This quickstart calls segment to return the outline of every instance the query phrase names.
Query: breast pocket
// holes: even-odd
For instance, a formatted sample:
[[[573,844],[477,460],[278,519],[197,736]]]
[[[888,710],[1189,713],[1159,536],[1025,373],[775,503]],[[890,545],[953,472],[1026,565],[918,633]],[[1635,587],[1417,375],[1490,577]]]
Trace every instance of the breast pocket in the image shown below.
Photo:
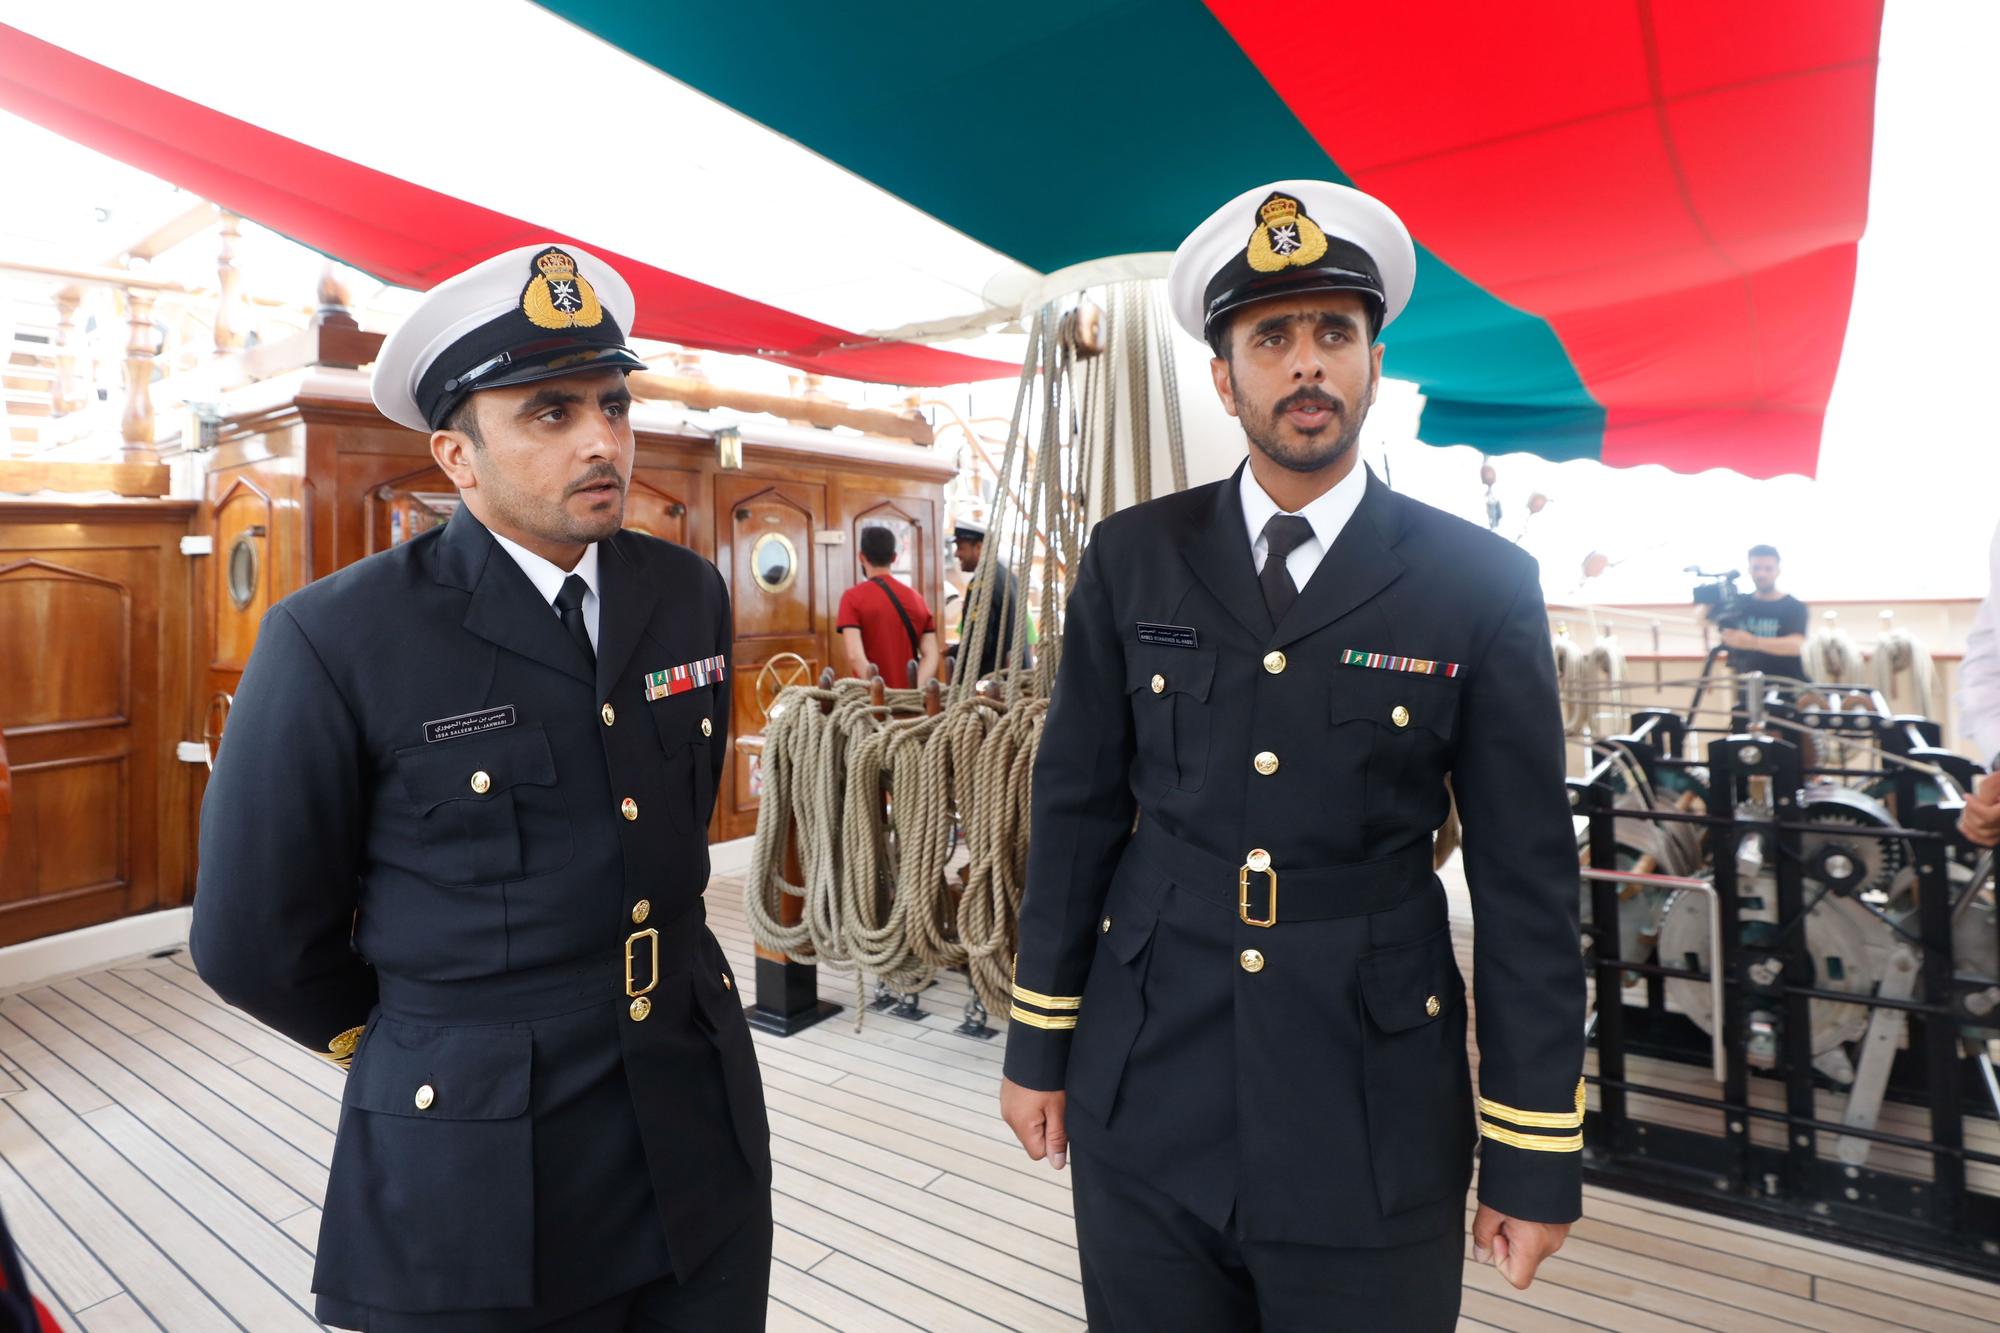
[[[1127,649],[1127,690],[1133,714],[1140,791],[1158,793],[1168,789],[1196,792],[1204,785],[1210,745],[1209,695],[1217,665],[1214,649],[1179,649],[1154,645],[1130,645]]]
[[[719,729],[716,710],[723,705],[717,687],[705,687],[651,702],[647,709],[657,733],[665,769],[665,796],[669,818],[676,830],[687,834],[706,823],[714,798],[714,746]]]
[[[1440,799],[1443,777],[1448,768],[1457,720],[1460,680],[1407,672],[1355,667],[1335,670],[1332,681],[1329,717],[1336,741],[1356,747],[1349,750],[1365,768],[1364,817],[1371,819],[1403,817]]]
[[[567,863],[573,851],[568,818],[547,736],[540,725],[524,724],[499,731],[396,751],[396,773],[418,822],[421,868],[426,877],[446,886],[493,883],[553,872]]]

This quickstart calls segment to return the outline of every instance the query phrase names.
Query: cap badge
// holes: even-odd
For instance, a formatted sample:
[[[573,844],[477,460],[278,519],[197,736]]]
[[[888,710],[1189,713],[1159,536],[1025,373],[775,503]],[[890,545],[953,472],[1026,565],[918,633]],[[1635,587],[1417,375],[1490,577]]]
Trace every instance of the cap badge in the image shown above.
[[[528,320],[537,327],[554,330],[576,327],[595,327],[603,321],[603,309],[593,288],[578,272],[575,259],[563,250],[553,247],[536,254],[532,264],[535,274],[522,293],[521,308]]]
[[[1327,239],[1324,232],[1303,210],[1297,199],[1274,192],[1259,208],[1259,223],[1249,239],[1246,258],[1251,268],[1259,273],[1276,273],[1288,267],[1303,267],[1317,262],[1327,252]]]

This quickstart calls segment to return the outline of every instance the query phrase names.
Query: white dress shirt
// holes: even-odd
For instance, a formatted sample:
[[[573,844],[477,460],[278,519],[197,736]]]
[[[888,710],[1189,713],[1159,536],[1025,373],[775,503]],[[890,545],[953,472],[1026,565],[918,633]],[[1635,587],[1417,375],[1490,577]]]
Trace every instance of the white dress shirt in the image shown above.
[[[1355,512],[1365,492],[1369,472],[1358,461],[1346,478],[1305,506],[1297,515],[1308,520],[1314,535],[1293,549],[1285,564],[1295,587],[1302,592],[1316,568]],[[1240,474],[1239,493],[1255,569],[1261,574],[1269,550],[1263,531],[1270,518],[1282,512],[1257,481],[1247,464]]]
[[[582,578],[588,587],[581,609],[593,651],[599,642],[600,599],[598,589],[598,547],[596,543],[588,544],[573,571],[567,571],[494,531],[493,538],[517,563],[533,584],[553,614],[560,615],[555,609],[554,602],[569,574],[573,573]]]
[[[1980,761],[1994,767],[2000,760],[2000,530],[1996,530],[1989,552],[1990,590],[1975,616],[1960,669],[1960,687],[1956,698],[1958,734],[1972,745]]]

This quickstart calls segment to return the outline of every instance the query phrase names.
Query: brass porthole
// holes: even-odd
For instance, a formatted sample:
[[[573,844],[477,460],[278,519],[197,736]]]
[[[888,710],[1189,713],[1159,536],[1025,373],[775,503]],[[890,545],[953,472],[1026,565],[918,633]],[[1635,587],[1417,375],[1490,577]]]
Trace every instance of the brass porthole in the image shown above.
[[[751,555],[752,574],[757,586],[769,593],[781,593],[790,587],[797,577],[799,565],[798,553],[793,543],[783,533],[769,532],[759,537],[753,547]]]
[[[255,536],[261,534],[262,528],[240,532],[230,547],[226,567],[227,592],[233,605],[237,611],[247,610],[256,598],[260,577],[260,555]]]

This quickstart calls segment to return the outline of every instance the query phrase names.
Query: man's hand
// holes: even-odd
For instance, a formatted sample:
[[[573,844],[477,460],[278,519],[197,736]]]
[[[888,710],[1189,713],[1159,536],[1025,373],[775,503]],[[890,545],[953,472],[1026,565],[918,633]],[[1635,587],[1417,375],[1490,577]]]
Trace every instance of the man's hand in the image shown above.
[[[1062,1091],[1047,1092],[1029,1089],[1003,1078],[1001,1093],[1001,1114],[1033,1161],[1048,1159],[1055,1170],[1065,1167],[1068,1143],[1064,1125],[1066,1096]]]
[[[1983,846],[1991,847],[2000,842],[2000,772],[1993,772],[1981,778],[1975,790],[1969,794],[1958,825],[1959,830],[1968,840]]]
[[[1744,630],[1735,628],[1721,630],[1720,639],[1724,646],[1735,649],[1754,649],[1758,642],[1757,637]]]
[[[1518,1289],[1527,1289],[1541,1262],[1561,1248],[1570,1229],[1569,1224],[1540,1223],[1510,1218],[1482,1202],[1477,1209],[1473,1225],[1474,1258],[1481,1263],[1491,1261],[1511,1285]]]

